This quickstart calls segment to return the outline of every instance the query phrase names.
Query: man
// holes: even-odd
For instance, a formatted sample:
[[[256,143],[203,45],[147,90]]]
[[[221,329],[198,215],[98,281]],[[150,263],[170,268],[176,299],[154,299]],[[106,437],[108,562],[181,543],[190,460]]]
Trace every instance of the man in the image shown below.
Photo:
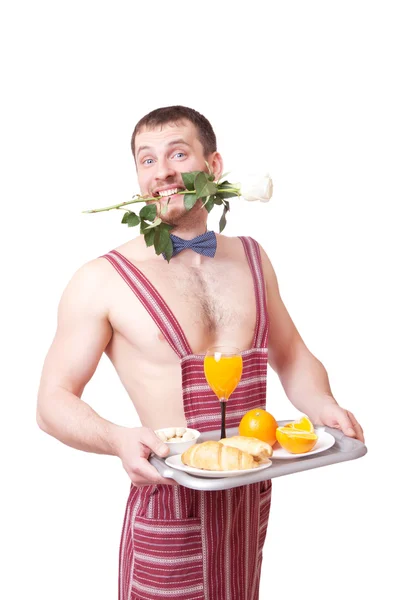
[[[251,238],[233,238],[211,234],[212,252],[206,256],[190,248],[183,249],[167,263],[140,236],[80,268],[69,283],[60,302],[57,333],[45,361],[38,399],[38,421],[40,428],[76,449],[119,456],[132,482],[121,541],[120,564],[120,600],[151,600],[168,597],[189,600],[257,600],[262,552],[269,512],[271,481],[218,492],[196,492],[163,478],[147,460],[151,452],[165,458],[169,449],[154,435],[154,429],[170,426],[187,426],[206,431],[219,428],[219,405],[206,383],[202,369],[203,356],[209,346],[232,345],[243,351],[243,377],[228,406],[226,426],[237,426],[245,411],[265,405],[267,359],[280,378],[286,394],[297,409],[309,416],[314,423],[340,428],[347,435],[363,440],[363,431],[352,413],[340,407],[332,396],[325,367],[308,351],[281,299],[274,270],[264,250]],[[178,191],[184,187],[180,173],[207,169],[206,160],[218,180],[224,167],[210,123],[195,110],[178,106],[154,110],[138,122],[131,140],[141,194],[159,198],[158,212],[163,221],[174,226],[173,234],[187,241],[206,234],[208,213],[200,201],[188,212]],[[139,415],[143,428],[125,428],[104,420],[81,399],[84,388],[93,375],[104,351],[110,358]]]

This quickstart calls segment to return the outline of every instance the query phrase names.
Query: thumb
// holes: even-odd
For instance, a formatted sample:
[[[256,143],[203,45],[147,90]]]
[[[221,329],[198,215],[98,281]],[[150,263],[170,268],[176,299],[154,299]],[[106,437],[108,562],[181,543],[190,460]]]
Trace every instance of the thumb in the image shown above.
[[[168,455],[170,450],[166,444],[160,440],[153,430],[149,428],[143,430],[140,441],[159,457],[163,458]]]

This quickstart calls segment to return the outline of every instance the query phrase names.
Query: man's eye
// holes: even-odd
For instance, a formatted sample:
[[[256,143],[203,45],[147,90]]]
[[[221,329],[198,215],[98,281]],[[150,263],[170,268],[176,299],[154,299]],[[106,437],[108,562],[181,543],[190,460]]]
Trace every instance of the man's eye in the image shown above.
[[[148,158],[150,159],[145,159],[143,162],[143,164],[151,164],[151,161],[153,161],[153,159]]]
[[[179,153],[175,153],[174,157],[182,158],[182,157],[186,156],[185,153],[181,152],[177,152]]]

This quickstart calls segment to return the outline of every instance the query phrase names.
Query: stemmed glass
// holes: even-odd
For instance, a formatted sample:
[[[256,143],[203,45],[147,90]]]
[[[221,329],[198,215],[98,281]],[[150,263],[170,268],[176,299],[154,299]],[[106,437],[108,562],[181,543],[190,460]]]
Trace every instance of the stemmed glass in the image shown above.
[[[243,362],[240,354],[240,350],[231,346],[216,346],[208,349],[204,358],[204,371],[207,382],[218,398],[221,406],[221,439],[226,437],[225,425],[226,411],[226,404],[229,398],[237,386],[242,376]]]

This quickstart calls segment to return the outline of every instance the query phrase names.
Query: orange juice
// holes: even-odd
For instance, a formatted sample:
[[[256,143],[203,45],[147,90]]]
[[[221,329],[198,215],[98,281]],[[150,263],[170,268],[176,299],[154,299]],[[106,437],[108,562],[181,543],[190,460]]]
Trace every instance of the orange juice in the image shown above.
[[[224,357],[220,356],[216,352],[217,356],[206,356],[204,360],[204,371],[208,383],[218,398],[228,400],[235,389],[241,378],[243,365],[241,356],[237,355]]]

